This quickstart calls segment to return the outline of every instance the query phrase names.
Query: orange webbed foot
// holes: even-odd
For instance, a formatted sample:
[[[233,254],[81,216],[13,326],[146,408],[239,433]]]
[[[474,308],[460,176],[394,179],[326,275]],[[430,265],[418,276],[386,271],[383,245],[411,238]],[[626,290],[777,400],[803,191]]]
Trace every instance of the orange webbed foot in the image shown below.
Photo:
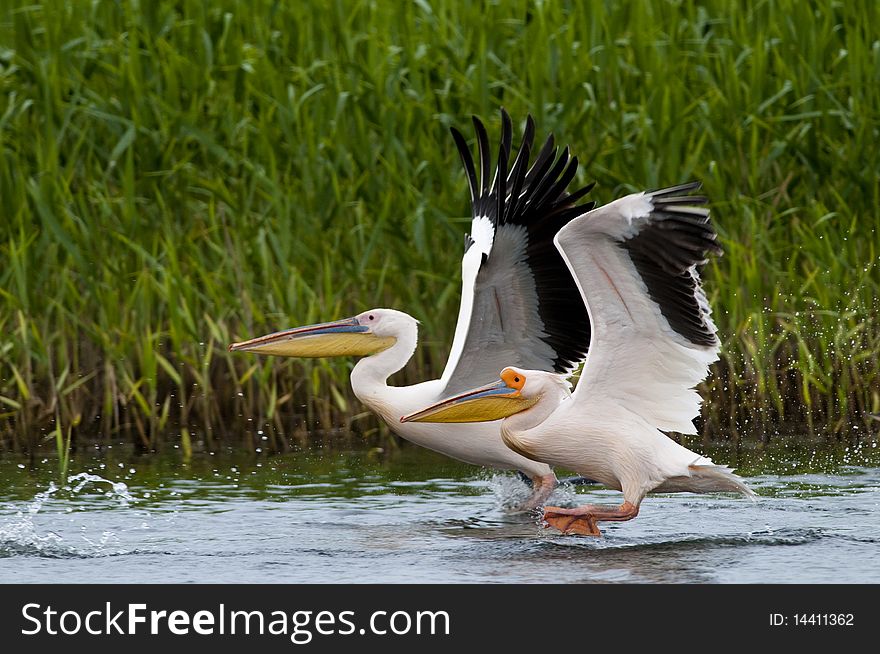
[[[577,534],[587,536],[601,537],[601,532],[598,527],[596,518],[589,513],[580,512],[576,509],[565,509],[558,507],[545,507],[543,519],[545,528],[553,527],[565,534]]]
[[[597,505],[586,505],[569,509],[549,506],[545,507],[544,520],[547,526],[551,526],[561,531],[565,534],[577,533],[583,535],[602,536],[597,524],[600,521],[624,521],[632,519],[638,515],[638,506],[628,501],[618,507],[612,507]]]

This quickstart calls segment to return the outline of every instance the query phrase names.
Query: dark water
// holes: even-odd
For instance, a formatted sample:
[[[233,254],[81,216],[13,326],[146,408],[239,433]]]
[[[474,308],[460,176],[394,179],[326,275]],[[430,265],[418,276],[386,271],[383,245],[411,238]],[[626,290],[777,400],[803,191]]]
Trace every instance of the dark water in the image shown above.
[[[880,582],[880,450],[874,442],[850,449],[782,448],[766,452],[707,451],[717,461],[737,466],[761,497],[755,502],[727,495],[648,496],[636,521],[604,526],[604,539],[566,536],[541,528],[536,516],[506,514],[504,508],[527,490],[511,475],[488,473],[410,446],[389,454],[373,450],[343,453],[312,450],[271,457],[250,453],[203,455],[186,464],[174,455],[139,457],[112,449],[81,456],[72,463],[69,484],[58,486],[55,461],[47,459],[31,467],[24,461],[0,458],[0,582],[722,582]],[[618,502],[618,494],[595,488],[557,490],[553,503]]]

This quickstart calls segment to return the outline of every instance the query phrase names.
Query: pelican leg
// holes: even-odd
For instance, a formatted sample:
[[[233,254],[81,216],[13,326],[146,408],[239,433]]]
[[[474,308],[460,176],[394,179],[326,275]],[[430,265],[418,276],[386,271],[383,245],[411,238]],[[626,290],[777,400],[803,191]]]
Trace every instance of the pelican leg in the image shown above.
[[[527,512],[541,507],[556,487],[558,484],[555,474],[551,473],[547,475],[530,477],[532,493],[516,510],[520,512]]]
[[[593,536],[601,536],[597,523],[601,521],[624,521],[632,519],[638,515],[639,507],[627,500],[619,507],[612,507],[597,505],[586,505],[569,509],[549,506],[545,508],[543,519],[546,527],[553,527],[566,534],[577,534]]]

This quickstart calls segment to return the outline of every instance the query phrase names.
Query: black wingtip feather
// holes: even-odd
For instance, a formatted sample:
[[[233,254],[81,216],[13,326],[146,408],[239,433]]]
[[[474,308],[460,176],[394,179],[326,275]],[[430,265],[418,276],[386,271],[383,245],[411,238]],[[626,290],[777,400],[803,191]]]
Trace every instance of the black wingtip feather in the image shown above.
[[[508,164],[510,155],[512,139],[512,124],[509,116],[503,108],[501,109],[502,121],[502,135],[500,143],[498,161],[495,176],[495,186],[493,190],[497,197],[497,205],[496,220],[503,223],[505,218],[505,203],[507,195]]]
[[[702,186],[702,182],[698,181],[689,182],[670,187],[650,190],[645,192],[646,195],[652,196],[652,199],[662,198],[664,196],[674,195],[682,192],[686,193],[700,189]]]
[[[468,181],[471,196],[472,210],[476,210],[477,196],[477,183],[473,157],[464,137],[461,132],[452,126],[450,130],[464,167]]]
[[[480,159],[480,195],[484,197],[489,194],[489,180],[491,172],[491,165],[489,143],[488,135],[485,127],[478,117],[472,115],[472,119],[477,137],[479,155]]]
[[[563,203],[567,205],[574,204],[589,193],[595,186],[595,182],[592,182],[587,185],[570,194],[564,196]],[[595,201],[591,203],[590,210],[595,206]]]
[[[701,305],[702,292],[697,267],[706,263],[710,254],[718,254],[722,251],[716,240],[717,235],[706,210],[696,214],[694,206],[708,202],[704,196],[689,196],[680,194],[700,188],[699,181],[647,192],[655,208],[636,234],[621,243],[646,286],[650,297],[656,302],[671,328],[694,344],[702,346],[715,346],[719,343],[711,321]]]
[[[534,163],[533,163],[526,176],[525,186],[530,186],[536,178],[541,179],[551,164],[556,155],[555,140],[553,134],[550,134],[538,154]]]
[[[569,150],[566,146],[562,152],[538,184],[535,190],[531,202],[541,205],[551,202],[556,199],[552,193],[556,180],[563,174],[569,161]],[[574,175],[576,169],[572,173],[572,178]]]

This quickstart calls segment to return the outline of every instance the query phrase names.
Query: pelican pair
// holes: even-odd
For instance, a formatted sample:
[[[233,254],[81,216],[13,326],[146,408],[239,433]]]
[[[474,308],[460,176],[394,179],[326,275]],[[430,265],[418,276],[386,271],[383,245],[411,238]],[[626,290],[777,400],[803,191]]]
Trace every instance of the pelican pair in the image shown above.
[[[535,123],[528,118],[520,151],[508,169],[512,136],[510,118],[502,111],[502,137],[495,174],[491,183],[488,137],[482,123],[474,118],[480,161],[479,177],[463,135],[452,130],[470,185],[473,219],[462,262],[462,301],[449,361],[440,379],[406,387],[389,387],[386,379],[408,362],[417,345],[417,321],[406,314],[388,309],[374,309],[344,320],[283,331],[231,345],[230,349],[285,356],[362,356],[350,375],[354,394],[404,439],[471,464],[521,471],[532,479],[534,492],[521,509],[540,507],[557,483],[550,465],[574,470],[624,493],[621,506],[544,507],[544,522],[566,533],[600,535],[597,522],[629,520],[637,515],[647,492],[752,492],[731,470],[677,444],[663,432],[693,433],[701,399],[694,389],[717,358],[719,343],[697,270],[709,254],[721,252],[702,197],[691,195],[698,183],[630,195],[595,210],[593,203],[577,204],[593,186],[566,192],[577,170],[577,159],[555,149],[552,135],[528,168]],[[567,380],[586,356],[583,372],[573,395]]]

